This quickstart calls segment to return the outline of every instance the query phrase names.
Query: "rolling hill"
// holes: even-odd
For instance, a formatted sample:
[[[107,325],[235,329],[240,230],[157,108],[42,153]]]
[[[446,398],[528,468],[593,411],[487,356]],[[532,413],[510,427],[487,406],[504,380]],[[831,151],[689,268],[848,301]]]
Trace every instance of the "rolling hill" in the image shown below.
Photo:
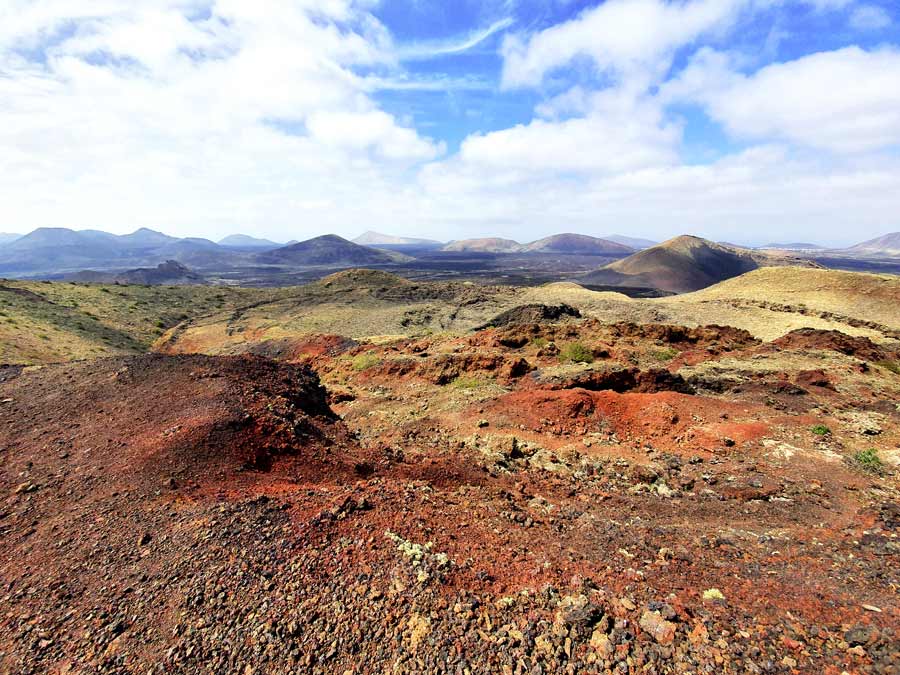
[[[233,234],[222,239],[217,243],[221,246],[228,248],[251,249],[273,249],[281,247],[283,245],[267,239],[259,238],[241,234]]]
[[[447,252],[493,253],[514,253],[522,251],[522,247],[518,242],[511,240],[499,238],[480,238],[454,241],[444,246],[441,250]]]
[[[566,233],[551,236],[534,242],[523,247],[523,252],[536,253],[551,253],[571,255],[624,256],[634,253],[635,249],[616,242],[579,234]]]
[[[22,235],[18,234],[8,233],[0,233],[0,246],[11,243],[22,237]]]
[[[257,255],[256,261],[263,264],[307,266],[388,264],[398,262],[409,258],[400,254],[378,250],[356,244],[336,235],[325,235]]]
[[[377,247],[381,246],[404,247],[440,247],[443,243],[434,240],[418,238],[406,237],[384,234],[369,230],[351,241],[356,244],[364,246]]]
[[[659,242],[643,238],[632,237],[620,235],[610,235],[608,236],[604,236],[603,239],[624,245],[635,250],[642,250],[656,246]]]
[[[785,307],[829,313],[839,317],[851,317],[859,321],[874,321],[894,329],[900,329],[900,314],[896,310],[896,301],[900,294],[900,277],[888,274],[875,274],[826,269],[791,267],[762,267],[749,273],[730,279],[696,292],[666,299],[660,302],[707,302],[714,301],[731,302],[738,300],[761,304],[776,304]]]
[[[773,255],[725,246],[694,236],[681,236],[635,254],[582,277],[581,281],[588,284],[618,286],[647,287],[678,293],[695,291],[764,266],[793,264],[812,267],[815,264],[795,258]]]
[[[900,232],[895,232],[859,244],[848,249],[844,252],[851,255],[881,257],[900,257]]]
[[[0,285],[0,364],[35,364],[145,352],[164,331],[189,318],[220,311],[227,312],[243,306],[288,295],[293,289],[255,289],[193,285],[172,286],[120,285],[89,283],[63,283],[28,281],[3,281]]]
[[[200,275],[178,262],[170,260],[160,264],[154,268],[139,268],[117,273],[113,272],[101,272],[88,270],[72,275],[69,279],[73,281],[110,284],[165,285],[190,285],[203,284],[206,280]]]
[[[116,238],[118,242],[127,248],[148,249],[156,248],[177,242],[178,238],[174,237],[146,228],[141,228],[130,234],[123,235]]]

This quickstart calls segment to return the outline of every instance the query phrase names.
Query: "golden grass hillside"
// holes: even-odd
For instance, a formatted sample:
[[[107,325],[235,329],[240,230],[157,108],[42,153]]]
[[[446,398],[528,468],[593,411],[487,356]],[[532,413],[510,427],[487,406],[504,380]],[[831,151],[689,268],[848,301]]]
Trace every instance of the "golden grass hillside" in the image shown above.
[[[480,286],[469,283],[414,283],[388,273],[368,270],[347,270],[307,285],[286,291],[282,297],[235,312],[219,312],[170,331],[155,345],[159,351],[222,354],[244,352],[248,345],[312,334],[336,334],[351,338],[368,340],[384,336],[414,336],[445,332],[464,332],[489,321],[503,311],[522,303],[522,290],[501,286]]]
[[[147,351],[153,342],[167,329],[183,321],[214,312],[232,311],[237,307],[277,297],[286,290],[192,286],[184,287],[107,285],[49,282],[0,281],[0,364],[37,364]]]
[[[489,322],[499,314],[518,305],[566,303],[603,322],[669,323],[689,326],[720,324],[746,329],[760,339],[771,340],[797,328],[833,329],[882,341],[897,339],[900,321],[895,302],[900,295],[900,279],[893,276],[788,267],[760,269],[695,293],[667,298],[634,300],[618,293],[592,291],[572,283],[558,283],[537,287],[480,286],[469,283],[414,283],[384,272],[349,270],[305,286],[279,289],[255,289],[220,287],[159,287],[11,281],[0,281],[0,363],[35,364],[148,351],[151,347],[168,352],[240,353],[257,344],[315,334],[337,334],[360,340],[383,341],[384,336],[418,336],[439,333],[464,333]]]
[[[660,299],[631,299],[619,293],[591,291],[569,281],[530,288],[476,285],[467,283],[414,283],[383,272],[352,270],[333,275],[319,282],[287,291],[280,297],[239,311],[220,311],[179,326],[159,340],[155,348],[163,352],[229,354],[244,352],[262,343],[290,340],[313,334],[335,334],[366,341],[383,341],[384,336],[420,336],[438,333],[464,333],[485,324],[504,311],[520,305],[538,303],[550,305],[566,303],[603,322],[665,323],[692,326],[715,324],[744,328],[760,339],[772,340],[800,327],[835,330],[880,341],[897,339],[892,333],[898,321],[892,314],[898,280],[875,275],[792,268],[764,268],[697,293]]]
[[[757,303],[771,303],[794,307],[799,307],[877,322],[894,329],[900,329],[900,310],[897,305],[900,295],[900,277],[892,275],[790,267],[762,268],[697,292],[664,300],[670,302],[702,302],[728,300],[745,300]]]

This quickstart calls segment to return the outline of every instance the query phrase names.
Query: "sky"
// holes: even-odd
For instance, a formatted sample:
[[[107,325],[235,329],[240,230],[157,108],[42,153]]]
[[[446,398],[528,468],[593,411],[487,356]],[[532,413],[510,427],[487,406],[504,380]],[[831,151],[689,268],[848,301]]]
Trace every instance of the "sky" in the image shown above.
[[[0,0],[0,232],[26,232],[41,226],[102,229],[122,234],[145,226],[180,236],[220,237],[237,232],[283,241],[334,232],[351,238],[367,230],[444,240],[497,235],[527,242],[553,233],[622,234],[660,240],[685,233],[741,244],[804,242],[840,246],[900,230],[900,3],[891,0],[132,0]]]

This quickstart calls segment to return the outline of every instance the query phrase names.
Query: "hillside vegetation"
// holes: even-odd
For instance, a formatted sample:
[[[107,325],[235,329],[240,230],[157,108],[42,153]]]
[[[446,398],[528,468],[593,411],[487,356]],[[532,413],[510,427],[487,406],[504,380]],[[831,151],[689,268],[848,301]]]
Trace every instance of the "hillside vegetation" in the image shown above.
[[[416,283],[382,271],[347,270],[306,286],[272,289],[195,286],[187,287],[0,281],[0,362],[33,364],[147,351],[158,341],[158,348],[209,353],[239,353],[250,345],[327,333],[359,339],[426,335],[445,332],[463,333],[490,322],[501,313],[521,305],[565,303],[603,322],[671,323],[690,326],[717,324],[741,327],[760,339],[772,340],[800,327],[835,330],[876,340],[897,339],[900,323],[895,301],[900,295],[900,280],[896,276],[782,267],[760,269],[694,293],[662,299],[635,300],[617,293],[591,291],[573,283],[556,283],[538,287],[480,286],[464,283]]]
[[[283,290],[195,286],[191,287],[131,286],[40,282],[0,281],[0,364],[34,364],[121,354],[146,352],[154,341],[166,330],[183,321],[214,312],[229,312],[238,307],[277,297],[287,292]]]
[[[667,299],[671,302],[702,302],[727,300],[741,300],[772,305],[783,305],[802,310],[804,308],[880,323],[894,329],[900,329],[900,312],[896,304],[900,296],[900,277],[893,275],[791,267],[762,268],[691,294]]]

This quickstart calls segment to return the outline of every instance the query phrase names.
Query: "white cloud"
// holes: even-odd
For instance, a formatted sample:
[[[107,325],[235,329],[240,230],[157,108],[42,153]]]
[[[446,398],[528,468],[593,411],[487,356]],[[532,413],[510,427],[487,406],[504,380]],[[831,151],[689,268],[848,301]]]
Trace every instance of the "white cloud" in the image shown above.
[[[606,173],[631,170],[645,166],[666,164],[676,161],[678,145],[682,137],[679,125],[665,121],[661,108],[651,100],[620,89],[614,89],[589,95],[575,89],[565,103],[557,103],[554,112],[561,107],[570,105],[586,115],[558,121],[538,119],[530,123],[483,135],[470,136],[463,144],[460,153],[461,162],[496,167],[517,168],[526,172],[599,172]],[[548,106],[543,111],[551,112]]]
[[[393,117],[381,111],[372,111],[364,113],[354,113],[329,111],[314,113],[308,117],[307,126],[313,139],[329,146],[353,150],[362,149],[371,149],[377,151],[381,157],[392,159],[414,159],[427,160],[432,159],[442,151],[442,147],[420,138],[414,130],[398,127]]]
[[[880,7],[873,5],[864,5],[855,9],[850,16],[850,25],[855,29],[861,31],[868,31],[881,30],[887,28],[892,25],[892,20],[887,11]]]
[[[418,163],[440,156],[444,146],[420,135],[377,107],[370,95],[372,85],[353,71],[358,66],[391,68],[396,61],[387,31],[365,10],[369,3],[338,0],[219,0],[215,3],[93,0],[76,3],[52,0],[0,3],[8,22],[0,22],[0,200],[10,206],[8,226],[21,230],[48,224],[128,230],[140,225],[170,224],[196,233],[216,235],[220,223],[246,219],[246,226],[288,227],[296,222],[295,210],[304,210],[308,228],[310,205],[345,204],[333,213],[320,208],[311,233],[326,231],[370,200],[396,193],[396,181]]]
[[[215,237],[235,229],[286,240],[332,231],[351,235],[368,228],[446,238],[494,234],[527,238],[565,229],[597,234],[623,231],[661,238],[684,230],[721,238],[817,238],[830,228],[874,231],[897,224],[886,219],[900,211],[900,162],[877,150],[900,141],[897,50],[846,49],[769,66],[747,75],[747,65],[722,52],[702,50],[672,84],[662,84],[677,49],[724,36],[750,5],[769,6],[778,0],[609,1],[568,24],[506,42],[505,75],[510,86],[540,84],[555,70],[584,55],[610,76],[607,89],[573,88],[536,106],[534,121],[468,137],[455,155],[379,107],[376,89],[485,88],[485,73],[423,76],[403,72],[403,51],[370,12],[375,0],[0,0],[0,195],[6,220],[0,229],[18,231],[42,225],[99,227],[121,232],[145,225],[181,233]],[[731,133],[755,145],[749,150],[699,167],[682,163],[683,129],[665,105],[682,101],[699,103]],[[435,47],[464,49],[502,28],[494,27]],[[836,9],[848,0],[817,0],[816,12]]]
[[[666,69],[675,49],[692,42],[702,35],[733,22],[749,0],[691,0],[681,3],[671,3],[664,0],[609,0],[583,12],[576,18],[529,36],[509,36],[503,46],[504,65],[503,82],[506,87],[538,86],[547,74],[581,56],[591,57],[599,71],[608,71],[633,77],[640,73],[650,72],[660,74]]]
[[[696,101],[705,106],[711,116],[736,136],[752,139],[780,138],[810,147],[839,152],[866,152],[900,145],[900,50],[889,48],[868,52],[855,46],[835,51],[816,53],[790,62],[771,64],[746,77],[734,69],[727,55],[706,49],[698,53],[688,68],[676,80],[663,87],[663,98],[672,101]]]

